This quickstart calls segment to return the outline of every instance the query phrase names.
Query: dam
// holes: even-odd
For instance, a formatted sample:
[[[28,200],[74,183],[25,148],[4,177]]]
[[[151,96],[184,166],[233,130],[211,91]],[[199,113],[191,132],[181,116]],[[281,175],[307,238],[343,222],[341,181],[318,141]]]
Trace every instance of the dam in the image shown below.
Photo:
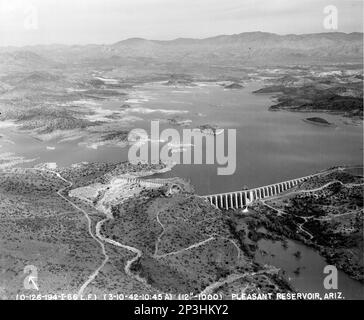
[[[304,177],[264,186],[251,189],[217,194],[201,196],[208,201],[214,206],[221,210],[238,209],[247,206],[251,203],[256,200],[263,199],[275,196],[286,191],[316,175],[316,174]]]

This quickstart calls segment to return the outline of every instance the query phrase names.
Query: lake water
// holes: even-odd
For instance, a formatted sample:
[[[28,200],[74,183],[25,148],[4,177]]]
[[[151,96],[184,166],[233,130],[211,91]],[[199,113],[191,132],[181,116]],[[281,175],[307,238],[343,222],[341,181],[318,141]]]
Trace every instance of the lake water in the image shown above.
[[[260,250],[264,250],[267,254],[257,253],[255,257],[256,261],[263,264],[273,265],[285,271],[285,277],[297,292],[312,293],[320,293],[323,298],[325,293],[336,292],[342,292],[342,298],[347,299],[354,299],[359,300],[364,299],[364,286],[359,282],[350,278],[348,275],[341,271],[338,271],[338,290],[325,290],[323,282],[327,274],[322,273],[324,269],[328,264],[322,256],[316,251],[306,246],[295,241],[287,240],[287,247],[284,248],[281,241],[274,241],[262,239],[258,241],[258,246]],[[300,258],[296,258],[293,254],[299,250],[301,254]],[[294,273],[299,267],[299,274]]]
[[[133,123],[130,127],[143,128],[150,132],[150,120],[172,118],[178,117],[179,120],[192,120],[193,125],[214,124],[225,129],[237,129],[237,165],[235,174],[230,176],[217,176],[217,165],[178,165],[170,172],[155,176],[162,178],[177,176],[189,179],[194,186],[197,193],[202,195],[239,190],[244,186],[253,187],[265,185],[302,176],[337,165],[354,165],[363,163],[362,147],[363,143],[362,126],[345,125],[341,116],[314,113],[269,112],[268,107],[273,104],[271,96],[251,94],[253,91],[262,87],[262,83],[247,84],[243,90],[226,90],[220,86],[209,84],[188,88],[174,88],[155,83],[141,86],[134,89],[128,102],[131,106],[131,114],[144,119]],[[23,164],[28,167],[40,162],[56,162],[60,167],[83,161],[101,161],[118,162],[127,160],[128,149],[116,147],[101,147],[96,150],[78,146],[78,141],[63,143],[38,141],[24,134],[13,132],[3,127],[0,132],[10,138],[15,144],[0,141],[0,152],[12,152],[27,159],[37,158],[36,162]],[[287,251],[278,243],[261,240],[259,246],[274,256],[256,256],[257,260],[263,263],[270,263],[283,268],[295,288],[303,292],[322,292],[323,270],[326,262],[317,252],[291,240]],[[363,298],[363,286],[340,272],[339,287],[346,298]],[[318,126],[301,121],[310,116],[320,116],[336,125],[332,127]],[[103,108],[117,111],[124,101],[104,103]],[[160,128],[173,127],[182,131],[181,127],[163,123]],[[303,256],[298,260],[292,254],[299,249]],[[170,114],[166,110],[188,111],[183,113]],[[302,268],[299,276],[292,272],[298,267]],[[50,151],[47,146],[55,147]]]
[[[339,116],[316,113],[269,112],[268,108],[272,103],[272,98],[267,95],[256,95],[251,92],[262,87],[263,83],[251,83],[241,90],[227,90],[220,86],[211,84],[185,88],[168,87],[157,83],[138,86],[130,94],[131,115],[144,119],[143,121],[135,121],[128,127],[143,128],[150,133],[150,120],[156,119],[177,118],[181,120],[192,120],[193,127],[205,124],[214,124],[225,129],[236,129],[237,137],[237,148],[236,170],[233,175],[225,176],[216,175],[218,164],[210,165],[183,164],[175,166],[172,171],[158,176],[163,177],[179,176],[190,180],[194,186],[197,193],[201,195],[239,190],[244,186],[253,187],[269,184],[311,174],[316,171],[340,164],[353,165],[363,163],[362,147],[363,143],[362,126],[344,125],[343,118]],[[55,162],[59,165],[63,166],[82,161],[105,161],[114,162],[127,160],[128,149],[117,147],[100,147],[96,150],[78,146],[78,141],[63,143],[38,141],[23,134],[9,132],[9,129],[0,129],[0,133],[8,135],[16,144],[2,144],[1,152],[13,152],[28,159],[38,158],[37,162]],[[312,116],[320,116],[335,124],[335,127],[324,127],[303,122],[302,119]],[[104,103],[103,108],[114,110],[119,108],[125,101]],[[161,130],[170,126],[182,131],[181,126],[176,126],[166,123],[160,123]],[[188,111],[185,113],[167,114],[166,110]],[[55,150],[47,150],[47,146],[55,147]],[[150,112],[157,109],[161,111]]]
[[[361,164],[363,160],[362,155],[363,136],[361,126],[357,127],[343,123],[343,118],[339,116],[316,113],[271,112],[267,110],[272,103],[271,97],[264,95],[256,95],[251,92],[263,86],[256,83],[248,85],[242,90],[225,90],[218,86],[199,87],[180,90],[162,87],[151,89],[155,98],[143,104],[149,108],[182,109],[190,111],[183,118],[191,119],[195,125],[204,124],[215,124],[225,129],[237,129],[237,166],[235,174],[230,176],[217,176],[217,165],[186,165],[182,164],[175,167],[173,171],[159,176],[164,177],[178,176],[190,179],[199,195],[241,190],[243,186],[254,187],[269,184],[311,174],[316,171],[325,169],[331,166],[342,164]],[[326,127],[305,123],[302,119],[313,116],[320,116],[335,124],[335,127]]]

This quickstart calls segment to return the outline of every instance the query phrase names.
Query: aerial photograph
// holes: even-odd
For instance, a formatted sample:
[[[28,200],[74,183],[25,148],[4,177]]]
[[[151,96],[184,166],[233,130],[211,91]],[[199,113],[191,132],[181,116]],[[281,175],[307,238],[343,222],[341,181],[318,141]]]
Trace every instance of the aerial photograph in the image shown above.
[[[0,0],[0,300],[114,300],[121,305],[133,300],[132,312],[136,315],[156,315],[229,314],[229,303],[254,300],[364,300],[363,129],[363,0],[133,0]],[[172,309],[167,302],[188,302],[190,306]],[[207,310],[197,307],[206,300],[212,307]]]

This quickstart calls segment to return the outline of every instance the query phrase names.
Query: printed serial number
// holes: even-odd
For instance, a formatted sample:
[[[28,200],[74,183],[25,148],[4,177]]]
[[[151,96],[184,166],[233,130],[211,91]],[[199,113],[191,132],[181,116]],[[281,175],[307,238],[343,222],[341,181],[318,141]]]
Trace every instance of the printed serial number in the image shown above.
[[[178,314],[183,315],[198,315],[202,314],[213,315],[228,315],[228,305],[198,305],[200,304],[192,305],[187,304],[185,305],[179,305],[179,307]]]

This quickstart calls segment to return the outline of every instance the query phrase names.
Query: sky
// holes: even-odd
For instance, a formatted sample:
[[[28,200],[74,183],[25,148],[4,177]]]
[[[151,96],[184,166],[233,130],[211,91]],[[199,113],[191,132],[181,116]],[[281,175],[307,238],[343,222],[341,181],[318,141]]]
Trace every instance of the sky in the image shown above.
[[[167,40],[183,37],[194,38],[204,38],[224,34],[233,34],[254,31],[262,31],[283,34],[298,34],[337,31],[342,32],[363,32],[363,0],[0,0],[0,46],[17,46],[43,44],[87,44],[92,43],[107,44],[133,37],[138,37],[150,39]],[[326,30],[323,23],[325,17],[324,8],[329,5],[337,7],[338,19],[338,30]]]

